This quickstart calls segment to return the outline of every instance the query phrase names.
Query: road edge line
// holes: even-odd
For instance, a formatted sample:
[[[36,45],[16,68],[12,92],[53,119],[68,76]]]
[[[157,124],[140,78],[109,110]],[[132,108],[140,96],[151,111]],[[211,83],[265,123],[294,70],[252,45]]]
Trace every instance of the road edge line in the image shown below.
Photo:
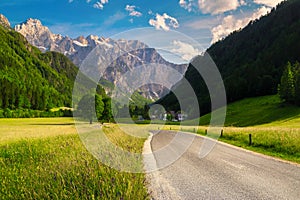
[[[149,131],[149,136],[147,140],[145,141],[143,151],[143,160],[144,168],[146,176],[146,185],[148,192],[149,195],[152,200],[179,200],[181,199],[179,195],[177,193],[175,188],[171,186],[169,182],[163,177],[160,171],[157,167],[157,162],[154,156],[151,145],[151,142],[154,134],[150,132]],[[150,156],[151,157],[147,157],[148,162],[150,161],[150,172],[147,168],[149,165],[145,160],[145,156],[146,154]],[[151,163],[156,165],[155,166],[155,170],[151,169]]]
[[[287,164],[293,165],[299,167],[300,167],[300,164],[290,161],[282,159],[268,155],[261,153],[253,151],[240,147],[221,141],[210,138],[209,137],[194,133],[182,131],[179,131],[187,134],[191,134],[194,135],[203,139],[206,139],[213,140],[222,145],[226,146],[239,150],[243,151],[256,155],[272,160],[280,162]],[[167,129],[166,131],[168,131]]]

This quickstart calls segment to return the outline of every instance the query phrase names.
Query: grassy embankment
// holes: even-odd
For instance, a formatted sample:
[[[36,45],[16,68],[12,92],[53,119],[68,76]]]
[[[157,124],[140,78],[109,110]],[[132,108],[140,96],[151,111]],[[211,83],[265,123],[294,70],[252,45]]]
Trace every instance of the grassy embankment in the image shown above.
[[[104,165],[96,159],[86,150],[78,136],[75,129],[72,118],[41,118],[39,119],[0,119],[0,199],[143,199],[148,198],[147,190],[144,183],[145,179],[144,174],[139,174],[120,172]],[[138,152],[142,151],[144,140],[135,138],[125,135],[113,125],[108,125],[104,127],[106,134],[111,140],[129,151]]]
[[[225,123],[225,127],[223,130],[223,137],[220,137],[219,140],[241,147],[268,155],[277,157],[295,162],[300,163],[300,108],[298,107],[286,105],[282,105],[278,96],[264,96],[266,97],[250,98],[228,105],[227,110],[227,115]],[[197,127],[197,133],[204,135],[210,119],[210,113],[200,118],[200,126],[198,127],[187,126],[181,127],[182,130],[194,132]],[[175,129],[179,130],[179,126],[166,126],[165,129]],[[249,134],[251,134],[253,143],[249,147]]]

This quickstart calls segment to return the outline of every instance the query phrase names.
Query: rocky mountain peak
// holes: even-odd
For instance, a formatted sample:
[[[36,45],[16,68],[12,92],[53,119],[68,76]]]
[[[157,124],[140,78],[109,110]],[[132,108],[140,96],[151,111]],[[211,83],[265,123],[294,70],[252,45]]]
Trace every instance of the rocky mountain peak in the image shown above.
[[[86,38],[89,40],[99,40],[99,37],[94,35],[90,35]]]
[[[55,46],[52,41],[56,39],[57,35],[52,34],[48,27],[42,25],[41,21],[37,19],[33,19],[32,18],[28,19],[24,22],[15,26],[14,29],[18,32],[22,34],[30,43],[39,48],[43,51],[50,50],[54,50],[49,47],[53,47]]]
[[[40,20],[36,19],[29,18],[24,22],[15,26],[15,30],[21,33],[27,33],[31,32],[32,34],[33,30],[35,32],[40,32],[38,33],[44,32],[46,31],[51,33],[49,29],[47,27],[43,26]]]
[[[109,66],[109,71],[105,73],[103,78],[112,82],[113,84],[117,80],[119,80],[123,73],[131,70],[136,67],[153,63],[163,64],[177,70],[178,71],[183,74],[187,69],[187,65],[178,65],[170,63],[163,59],[155,49],[151,49],[144,43],[138,40],[114,39],[101,37],[94,35],[89,35],[88,37],[80,36],[74,39],[67,36],[62,36],[57,34],[53,34],[47,27],[42,25],[41,21],[34,19],[27,19],[25,22],[15,26],[15,30],[19,32],[26,37],[29,42],[43,51],[54,51],[62,53],[70,58],[75,65],[80,66],[85,58],[91,53],[97,45],[100,54],[96,56],[102,59],[102,61],[115,59],[113,55],[118,55],[121,57],[116,59],[113,66]],[[154,86],[150,86],[145,89],[146,92],[144,96],[155,99],[162,96],[167,92],[162,87]],[[120,52],[124,52],[124,55],[120,56]]]
[[[4,26],[5,27],[10,28],[10,26],[11,26],[9,21],[4,15],[0,14],[0,25]]]
[[[84,45],[88,45],[88,42],[84,36],[78,36],[80,37],[76,38],[76,42],[77,41]]]
[[[33,26],[42,26],[42,25],[41,21],[37,19],[30,18],[28,19],[27,19],[25,23],[30,24]]]

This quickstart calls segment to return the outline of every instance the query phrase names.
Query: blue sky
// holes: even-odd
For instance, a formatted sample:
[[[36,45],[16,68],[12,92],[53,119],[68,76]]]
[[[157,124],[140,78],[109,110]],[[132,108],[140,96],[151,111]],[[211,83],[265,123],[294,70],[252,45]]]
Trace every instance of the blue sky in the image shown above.
[[[274,6],[283,0],[134,0],[130,1],[124,0],[1,0],[0,5],[0,13],[4,14],[10,21],[12,25],[22,22],[29,18],[33,18],[41,20],[43,24],[49,27],[52,32],[69,36],[74,38],[80,35],[87,36],[91,34],[107,37],[135,28],[150,27],[154,29],[159,29],[167,32],[174,30],[181,32],[194,39],[198,42],[205,48],[209,47],[211,43],[227,35],[231,32],[244,26],[249,23],[249,21],[267,13]]]

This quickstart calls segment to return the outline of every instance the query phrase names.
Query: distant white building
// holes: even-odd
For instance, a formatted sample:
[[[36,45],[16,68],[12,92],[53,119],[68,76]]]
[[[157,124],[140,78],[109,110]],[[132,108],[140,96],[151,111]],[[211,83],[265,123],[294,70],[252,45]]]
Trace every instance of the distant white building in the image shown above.
[[[166,112],[163,116],[163,121],[167,121],[167,114]]]
[[[179,113],[178,115],[177,113],[177,117],[178,121],[185,121],[183,120],[187,119],[187,114],[183,114]]]

